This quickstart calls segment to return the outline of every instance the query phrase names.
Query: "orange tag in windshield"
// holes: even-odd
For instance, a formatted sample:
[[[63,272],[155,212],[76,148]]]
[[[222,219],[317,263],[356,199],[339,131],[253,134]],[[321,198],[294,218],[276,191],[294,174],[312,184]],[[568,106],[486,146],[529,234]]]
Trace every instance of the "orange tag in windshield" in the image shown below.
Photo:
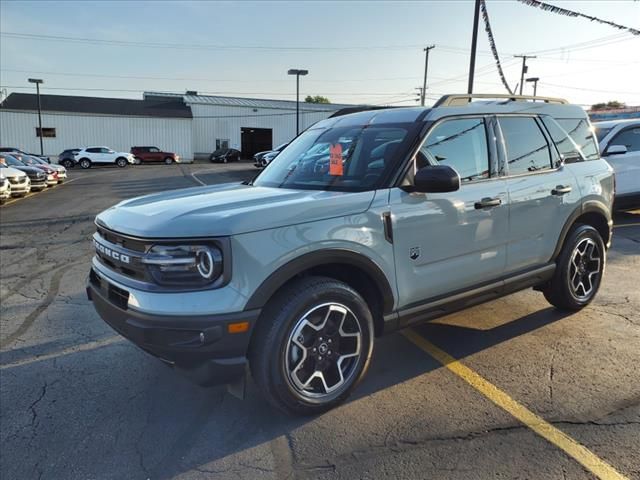
[[[331,145],[330,150],[330,157],[329,174],[333,176],[343,176],[343,167],[342,144],[338,143]]]

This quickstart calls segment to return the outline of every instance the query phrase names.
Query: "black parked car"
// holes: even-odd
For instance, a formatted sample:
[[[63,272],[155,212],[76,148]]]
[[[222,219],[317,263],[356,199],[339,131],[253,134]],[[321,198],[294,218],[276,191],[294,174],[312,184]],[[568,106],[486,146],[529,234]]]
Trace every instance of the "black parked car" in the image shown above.
[[[221,148],[213,152],[210,156],[210,161],[213,162],[227,163],[231,161],[239,161],[241,157],[241,153],[239,150],[231,148]]]
[[[0,152],[4,153],[15,154],[24,155],[28,155],[40,158],[44,160],[48,163],[51,163],[49,157],[43,155],[39,155],[31,153],[29,153],[13,147],[0,147]]]
[[[44,190],[47,186],[47,174],[42,169],[25,165],[25,164],[12,155],[7,153],[0,153],[0,163],[3,163],[8,166],[25,172],[31,181],[31,191],[38,190]]]
[[[78,163],[74,155],[82,149],[78,148],[73,148],[71,149],[67,149],[58,155],[58,163],[66,168],[73,168]]]

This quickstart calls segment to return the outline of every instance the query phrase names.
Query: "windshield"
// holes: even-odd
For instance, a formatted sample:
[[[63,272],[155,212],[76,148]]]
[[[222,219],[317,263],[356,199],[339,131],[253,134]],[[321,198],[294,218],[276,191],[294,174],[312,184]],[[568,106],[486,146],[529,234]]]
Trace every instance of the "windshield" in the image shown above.
[[[597,139],[599,143],[603,140],[606,135],[612,130],[612,127],[602,127],[594,126]]]
[[[362,191],[374,189],[385,174],[392,168],[398,148],[407,136],[407,126],[399,125],[372,125],[348,126],[325,129],[312,129],[305,132],[296,139],[271,162],[255,181],[253,185],[284,188],[350,191]]]
[[[9,166],[14,166],[23,167],[26,165],[25,164],[14,157],[10,155],[4,155],[0,156],[0,158],[4,158],[4,163]]]

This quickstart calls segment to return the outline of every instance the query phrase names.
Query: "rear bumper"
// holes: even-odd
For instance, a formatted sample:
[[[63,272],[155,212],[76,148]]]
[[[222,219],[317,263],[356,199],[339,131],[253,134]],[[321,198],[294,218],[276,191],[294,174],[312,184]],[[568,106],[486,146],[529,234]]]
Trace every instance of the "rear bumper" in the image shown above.
[[[117,332],[148,353],[172,365],[183,374],[200,385],[207,386],[232,382],[244,374],[247,361],[246,356],[252,329],[261,311],[256,310],[214,315],[177,317],[143,313],[129,308],[126,302],[127,292],[111,283],[92,269],[87,286],[87,294],[101,318]],[[250,323],[249,332],[228,334],[228,324],[245,321]]]

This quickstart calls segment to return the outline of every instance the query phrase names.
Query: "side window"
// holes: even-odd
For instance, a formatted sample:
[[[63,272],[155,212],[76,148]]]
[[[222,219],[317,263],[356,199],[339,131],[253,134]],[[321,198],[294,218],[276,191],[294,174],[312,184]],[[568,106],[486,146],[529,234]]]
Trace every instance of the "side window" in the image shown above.
[[[155,147],[151,147],[147,150],[149,150],[149,152],[154,153],[158,153],[159,151],[159,149]]]
[[[100,151],[102,153],[110,153],[110,150],[107,148],[101,148]]]
[[[640,151],[640,126],[638,127],[634,127],[623,130],[619,133],[610,141],[608,146],[617,145],[622,145],[626,146],[628,152],[633,152]]]
[[[583,161],[583,155],[580,149],[559,124],[555,120],[550,117],[542,117],[542,121],[563,158],[565,163],[573,163]]]
[[[462,182],[487,178],[490,176],[486,129],[483,119],[474,118],[472,119],[456,119],[444,121],[430,131],[416,159],[416,167],[420,168],[430,163],[435,164],[439,163],[453,167],[460,175]]]
[[[552,168],[550,150],[546,139],[535,119],[531,117],[501,117],[499,120],[500,128],[504,138],[509,175],[516,175],[538,171]]]
[[[580,148],[586,160],[595,160],[599,158],[598,148],[595,141],[592,131],[586,119],[565,119],[557,118],[556,120],[559,124],[568,134]]]
[[[86,152],[91,153],[100,153],[101,149],[99,148],[88,148],[87,147]]]

